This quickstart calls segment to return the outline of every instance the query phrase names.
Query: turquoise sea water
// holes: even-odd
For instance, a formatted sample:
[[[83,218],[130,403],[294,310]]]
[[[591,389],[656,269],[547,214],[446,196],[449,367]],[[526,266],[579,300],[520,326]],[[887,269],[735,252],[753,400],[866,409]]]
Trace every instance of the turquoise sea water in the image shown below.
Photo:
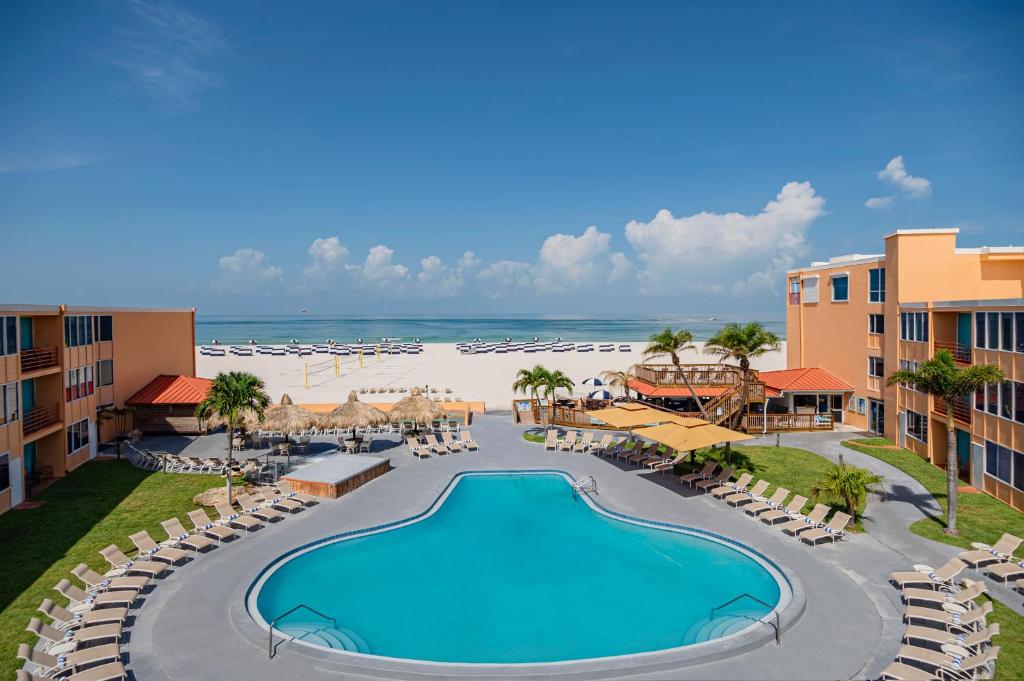
[[[779,601],[779,587],[772,575],[753,559],[725,545],[695,536],[638,526],[601,515],[573,496],[567,480],[554,474],[505,474],[462,477],[439,510],[427,519],[399,529],[326,545],[286,562],[272,573],[257,595],[256,607],[267,622],[301,602],[337,619],[337,627],[301,611],[277,624],[284,632],[317,644],[389,657],[446,662],[507,663],[541,662],[610,656],[658,650],[715,638],[745,628],[768,611],[746,600],[708,618],[710,609],[746,591],[773,605]]]
[[[509,337],[517,341],[531,340],[535,337],[548,341],[560,337],[567,341],[639,341],[664,328],[688,328],[699,340],[709,338],[725,323],[759,321],[781,336],[785,334],[785,316],[778,314],[720,315],[714,319],[696,315],[677,315],[606,317],[491,316],[457,317],[406,316],[402,317],[360,317],[297,315],[282,315],[249,317],[198,315],[196,325],[196,343],[207,344],[215,339],[224,344],[244,343],[251,339],[268,344],[283,344],[295,339],[303,343],[321,343],[331,338],[339,342],[352,342],[359,338],[369,341],[376,341],[386,337],[408,341],[416,337],[427,343],[445,343],[470,341],[478,337],[486,341],[497,341]]]

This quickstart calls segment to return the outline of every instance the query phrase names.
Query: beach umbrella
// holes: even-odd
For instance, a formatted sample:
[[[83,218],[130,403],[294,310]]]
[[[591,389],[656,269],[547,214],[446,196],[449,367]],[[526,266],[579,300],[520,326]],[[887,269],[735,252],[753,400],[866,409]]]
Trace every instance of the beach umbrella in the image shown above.
[[[294,404],[288,395],[284,393],[279,404],[267,410],[261,425],[262,429],[267,430],[280,431],[284,433],[292,433],[301,432],[317,426],[320,418],[316,413]]]
[[[390,420],[395,421],[409,421],[426,424],[443,417],[447,414],[440,406],[422,394],[422,392],[418,387],[414,387],[409,395],[396,402],[389,412]]]
[[[612,396],[610,392],[606,390],[598,390],[590,393],[588,396],[591,399],[611,399]]]
[[[586,378],[582,383],[582,385],[595,386],[595,387],[604,385],[603,381],[596,377]]]
[[[374,406],[359,401],[356,392],[352,390],[349,394],[346,402],[336,408],[321,420],[324,428],[348,428],[376,426],[388,422],[389,418],[387,414]]]
[[[705,422],[703,424],[689,427],[674,423],[664,423],[656,426],[640,428],[636,430],[634,434],[645,439],[656,441],[675,449],[678,453],[675,461],[681,461],[688,451],[696,450],[715,445],[754,439],[752,436]]]

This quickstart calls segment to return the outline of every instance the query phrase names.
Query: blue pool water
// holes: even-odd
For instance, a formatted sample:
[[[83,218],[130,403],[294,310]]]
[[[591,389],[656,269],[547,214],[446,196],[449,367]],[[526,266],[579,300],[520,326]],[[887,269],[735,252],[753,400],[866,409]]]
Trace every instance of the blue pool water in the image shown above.
[[[337,627],[300,610],[277,625],[283,632],[321,646],[414,660],[475,663],[529,663],[612,656],[670,648],[720,637],[745,628],[769,611],[746,599],[709,618],[710,609],[744,592],[775,605],[781,594],[776,578],[756,560],[733,548],[698,536],[632,524],[598,513],[572,494],[568,481],[555,474],[505,474],[461,477],[438,511],[422,521],[393,530],[323,545],[280,564],[256,593],[255,606],[267,622],[301,602],[337,619]]]

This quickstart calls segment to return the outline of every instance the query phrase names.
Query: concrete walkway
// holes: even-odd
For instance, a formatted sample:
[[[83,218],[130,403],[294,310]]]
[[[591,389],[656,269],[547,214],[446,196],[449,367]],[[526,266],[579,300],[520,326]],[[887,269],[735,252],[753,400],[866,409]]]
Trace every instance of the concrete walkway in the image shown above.
[[[396,678],[445,678],[464,674],[464,670],[436,668],[430,673],[399,672],[353,656],[315,651],[293,644],[282,645],[275,660],[267,660],[267,634],[248,617],[243,601],[247,587],[266,564],[285,551],[324,536],[404,518],[424,510],[457,471],[472,469],[559,468],[578,478],[591,474],[599,481],[599,501],[609,509],[641,517],[711,530],[750,545],[797,576],[806,596],[806,611],[783,635],[780,647],[769,642],[751,651],[699,665],[637,664],[624,658],[619,666],[569,665],[557,672],[530,673],[537,678],[754,679],[831,679],[874,678],[895,656],[903,629],[899,594],[887,581],[889,572],[920,562],[941,563],[958,550],[912,535],[905,529],[927,509],[927,494],[916,482],[888,465],[839,446],[838,441],[850,434],[809,434],[784,437],[783,444],[809,449],[835,460],[841,452],[847,461],[885,474],[890,488],[887,501],[870,500],[865,522],[870,532],[838,544],[812,548],[721,503],[690,492],[675,479],[588,455],[545,452],[542,445],[525,442],[507,415],[478,416],[471,428],[481,451],[415,461],[402,448],[375,449],[374,455],[391,456],[395,469],[339,500],[329,501],[203,556],[177,569],[144,598],[126,646],[130,670],[138,680],[237,678],[260,680],[381,677]],[[523,672],[522,668],[491,667],[485,676],[497,678]],[[407,578],[399,565],[393,574],[376,576],[383,581]],[[1003,599],[1009,605],[1021,599]]]

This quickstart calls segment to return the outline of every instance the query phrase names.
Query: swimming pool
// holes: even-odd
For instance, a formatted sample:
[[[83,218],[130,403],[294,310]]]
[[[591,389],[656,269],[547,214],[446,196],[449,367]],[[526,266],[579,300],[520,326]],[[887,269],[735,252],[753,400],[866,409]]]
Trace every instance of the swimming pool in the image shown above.
[[[670,649],[725,637],[753,626],[771,610],[747,598],[711,615],[711,609],[745,592],[768,604],[777,604],[787,588],[785,580],[770,563],[743,547],[700,534],[629,522],[606,515],[572,493],[568,479],[553,473],[459,475],[435,507],[419,521],[368,535],[330,539],[282,558],[265,571],[249,593],[249,613],[263,626],[302,602],[334,619],[333,623],[302,609],[279,621],[274,628],[307,644],[343,651],[410,660],[456,663],[537,663],[608,657]]]

